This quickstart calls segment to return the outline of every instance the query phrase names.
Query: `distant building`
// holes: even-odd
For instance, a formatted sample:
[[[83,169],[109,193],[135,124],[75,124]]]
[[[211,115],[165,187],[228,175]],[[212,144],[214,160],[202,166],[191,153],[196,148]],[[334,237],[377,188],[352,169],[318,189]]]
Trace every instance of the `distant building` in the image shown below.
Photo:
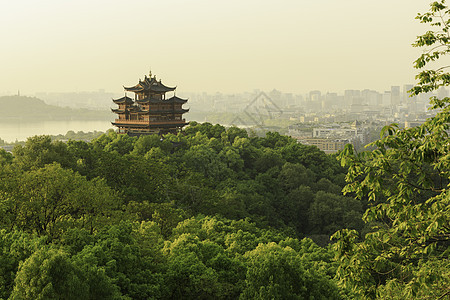
[[[367,140],[367,133],[365,129],[361,125],[359,121],[354,121],[349,127],[336,124],[332,125],[324,126],[313,128],[312,138],[321,138],[337,140],[345,140],[357,146],[366,144]]]
[[[392,102],[391,97],[391,91],[384,91],[384,94],[383,92],[382,97],[381,106],[386,107],[391,107]]]
[[[347,140],[339,140],[323,138],[311,138],[304,137],[297,139],[297,141],[302,144],[308,145],[312,145],[317,147],[321,150],[328,154],[335,153],[339,151],[344,149],[345,145],[349,143],[349,141]]]
[[[395,106],[400,105],[401,100],[400,93],[400,86],[391,86],[391,92],[390,90],[391,100],[391,105]]]
[[[138,84],[132,87],[124,87],[125,91],[136,93],[134,99],[126,96],[118,99],[113,99],[113,102],[118,105],[118,109],[111,110],[119,116],[112,124],[117,127],[120,133],[135,136],[140,135],[176,133],[184,126],[188,124],[181,116],[190,110],[181,108],[187,101],[176,96],[166,99],[165,93],[175,91],[176,87],[167,87],[155,78],[157,76],[151,77],[151,72],[148,78],[146,75],[143,81],[140,80]]]
[[[344,105],[348,107],[350,107],[353,103],[354,105],[354,99],[357,98],[361,97],[361,91],[359,90],[345,90],[344,93]]]
[[[361,92],[361,96],[364,100],[364,103],[370,106],[371,111],[372,110],[376,109],[376,107],[380,105],[381,101],[381,94],[376,91],[367,89],[366,89]]]
[[[423,125],[425,122],[425,120],[406,120],[405,123],[405,128],[409,128],[416,127]]]
[[[4,146],[0,146],[0,148],[1,148],[7,152],[10,153],[12,153],[14,146],[15,145],[2,145]]]

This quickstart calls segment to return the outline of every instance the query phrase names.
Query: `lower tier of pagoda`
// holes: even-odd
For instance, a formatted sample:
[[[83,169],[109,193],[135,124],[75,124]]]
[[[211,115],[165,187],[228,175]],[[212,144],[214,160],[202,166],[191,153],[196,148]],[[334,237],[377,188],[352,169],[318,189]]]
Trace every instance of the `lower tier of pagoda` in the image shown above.
[[[115,122],[112,122],[112,125],[119,127],[129,127],[150,128],[156,128],[161,127],[165,128],[170,127],[182,127],[188,124],[185,119],[177,120],[170,120],[162,121],[164,120],[156,121],[150,121],[152,122],[141,120],[126,120],[116,119]]]

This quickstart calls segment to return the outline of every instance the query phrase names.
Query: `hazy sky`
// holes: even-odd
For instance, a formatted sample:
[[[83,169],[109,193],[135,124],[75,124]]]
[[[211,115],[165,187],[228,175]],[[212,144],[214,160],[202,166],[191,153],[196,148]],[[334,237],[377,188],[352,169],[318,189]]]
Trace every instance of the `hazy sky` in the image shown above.
[[[426,31],[427,27],[414,19],[418,12],[425,12],[430,2],[426,0],[215,0],[122,0],[0,0],[0,94],[13,93],[32,94],[36,92],[58,92],[107,90],[120,93],[123,85],[132,86],[150,70],[168,86],[177,86],[178,93],[198,91],[232,93],[258,89],[269,91],[275,88],[284,92],[303,93],[315,89],[340,92],[346,89],[362,89],[367,88],[383,91],[391,86],[414,82],[413,60],[420,54],[420,50],[410,47],[416,36]]]

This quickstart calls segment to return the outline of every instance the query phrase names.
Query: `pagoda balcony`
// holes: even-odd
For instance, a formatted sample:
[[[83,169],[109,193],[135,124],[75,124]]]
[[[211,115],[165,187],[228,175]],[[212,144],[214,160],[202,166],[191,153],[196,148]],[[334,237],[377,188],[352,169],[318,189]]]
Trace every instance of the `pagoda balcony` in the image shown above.
[[[149,124],[155,125],[162,124],[160,125],[167,124],[182,124],[186,123],[186,120],[185,119],[177,120],[161,120],[151,121],[145,120],[147,121],[141,120],[131,120],[115,119],[115,123],[120,124],[134,124],[138,125]]]

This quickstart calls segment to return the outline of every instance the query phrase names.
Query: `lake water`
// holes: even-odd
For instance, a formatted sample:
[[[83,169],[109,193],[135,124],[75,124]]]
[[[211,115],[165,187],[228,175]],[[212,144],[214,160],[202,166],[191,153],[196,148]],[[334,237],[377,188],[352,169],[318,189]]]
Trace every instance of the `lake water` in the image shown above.
[[[7,142],[22,141],[26,140],[29,137],[36,135],[52,135],[65,134],[71,130],[75,132],[81,131],[85,132],[100,131],[105,131],[114,127],[107,121],[49,121],[30,123],[32,122],[10,122],[4,123],[0,121],[0,138]]]

